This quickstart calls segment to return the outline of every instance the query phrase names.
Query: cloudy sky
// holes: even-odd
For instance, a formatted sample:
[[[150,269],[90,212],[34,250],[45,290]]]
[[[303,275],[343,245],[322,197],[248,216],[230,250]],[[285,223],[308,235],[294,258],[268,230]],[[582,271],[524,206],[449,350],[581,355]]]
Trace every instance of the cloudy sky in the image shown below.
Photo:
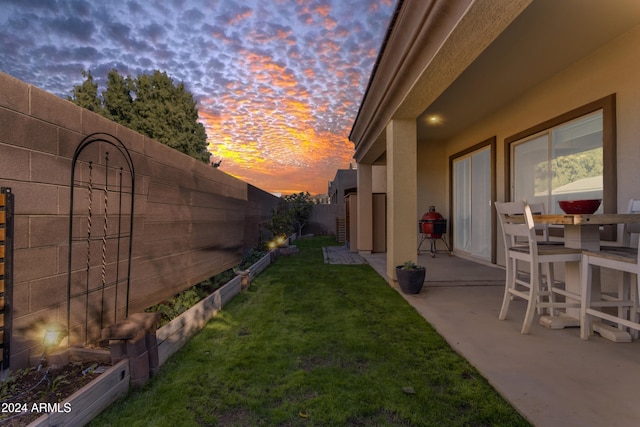
[[[200,118],[207,130],[213,162],[222,159],[221,169],[267,191],[288,194],[294,192],[326,193],[328,182],[339,168],[347,168],[352,160],[353,144],[348,141],[349,133],[395,4],[395,0],[127,0],[0,0],[0,71],[65,98],[70,95],[73,86],[83,82],[82,71],[89,69],[103,91],[107,72],[115,67],[121,75],[135,76],[157,70],[164,71],[177,82],[182,81],[199,103]]]

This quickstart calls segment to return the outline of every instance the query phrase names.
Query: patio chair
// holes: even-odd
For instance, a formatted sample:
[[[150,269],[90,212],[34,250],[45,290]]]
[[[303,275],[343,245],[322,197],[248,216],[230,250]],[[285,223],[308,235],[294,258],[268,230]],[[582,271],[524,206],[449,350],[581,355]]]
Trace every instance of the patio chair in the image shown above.
[[[581,251],[559,245],[551,245],[539,244],[535,231],[536,227],[534,223],[530,206],[525,202],[512,202],[504,203],[496,202],[495,205],[503,235],[505,254],[506,278],[504,295],[499,317],[500,321],[506,318],[511,299],[515,296],[527,300],[527,307],[521,332],[528,335],[535,312],[539,308],[548,308],[553,311],[557,308],[579,307],[580,296],[566,291],[562,283],[556,283],[552,272],[553,263],[568,262],[579,262],[581,258]],[[518,262],[525,263],[528,267],[528,275],[522,274],[518,266]],[[564,296],[564,301],[559,302],[555,299],[555,294]],[[541,271],[543,267],[547,272],[544,284]],[[524,222],[516,217],[524,216]],[[547,301],[543,300],[546,295]]]
[[[605,320],[617,325],[619,329],[629,328],[631,337],[637,338],[640,327],[639,301],[638,296],[640,292],[640,257],[637,247],[632,247],[632,234],[640,234],[640,224],[631,223],[624,226],[623,237],[622,241],[624,246],[620,247],[612,246],[601,247],[599,252],[585,251],[582,256],[581,277],[581,338],[587,341],[593,333],[593,317]],[[613,296],[603,293],[598,285],[594,284],[593,277],[593,266],[605,268],[622,272],[622,280],[617,287],[617,295]],[[628,206],[627,213],[640,214],[640,199],[631,199]],[[636,275],[636,284],[632,286],[631,275]]]
[[[637,245],[633,246],[632,238],[634,234],[640,234],[640,223],[626,223],[623,228],[622,239],[622,246],[601,246],[601,250],[607,249],[616,250],[623,250],[635,252],[637,249]],[[640,199],[630,199],[626,213],[631,214],[640,214]]]
[[[538,243],[538,245],[544,244],[559,245],[564,245],[564,240],[557,240],[551,241],[550,238],[549,228],[549,224],[543,223],[535,224],[536,235]],[[544,203],[531,203],[529,205],[531,209],[532,214],[546,214],[546,211]]]
[[[565,245],[563,240],[550,241],[549,225],[545,223],[537,223],[535,226],[536,237],[538,245]],[[552,303],[554,300],[554,296],[548,292],[546,282],[555,283],[553,264],[546,264],[542,266],[543,272],[543,276],[542,276],[544,288],[540,290],[539,299],[545,296],[549,297]],[[546,214],[546,209],[544,203],[531,203],[530,206],[532,214]],[[538,314],[543,314],[544,310],[538,305],[537,310]],[[555,311],[552,307],[549,314],[553,316],[555,315]],[[519,212],[522,214],[525,212]]]
[[[553,265],[552,263],[548,263],[541,266],[543,276],[542,277],[542,283],[544,287],[541,291],[539,297],[542,299],[545,295],[549,302],[555,302],[555,297],[553,293],[549,292],[547,283],[555,283],[555,277]],[[564,239],[551,241],[550,239],[549,224],[545,223],[536,223],[535,226],[536,237],[538,246],[543,245],[564,245]],[[530,206],[532,214],[546,214],[546,211],[544,203],[531,203]],[[556,313],[555,307],[548,307],[550,316],[554,316]],[[544,314],[544,308],[538,304],[537,309],[538,314]]]

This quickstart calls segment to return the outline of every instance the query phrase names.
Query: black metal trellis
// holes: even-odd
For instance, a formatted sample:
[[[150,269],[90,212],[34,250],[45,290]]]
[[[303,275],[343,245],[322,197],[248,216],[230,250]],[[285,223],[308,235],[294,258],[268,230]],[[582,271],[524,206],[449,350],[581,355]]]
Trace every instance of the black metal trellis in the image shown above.
[[[79,331],[84,344],[90,340],[89,325],[92,313],[99,317],[100,330],[104,327],[104,320],[113,309],[113,323],[119,320],[118,294],[125,286],[124,318],[128,317],[133,234],[135,173],[132,159],[126,147],[114,136],[103,133],[95,133],[86,137],[75,150],[72,166],[70,193],[69,244],[67,299],[67,328],[70,333],[84,322],[84,331]],[[109,307],[106,295],[107,290],[113,293],[113,305]],[[100,246],[100,256],[96,256],[95,246]],[[72,313],[83,321],[72,321]],[[128,212],[122,212],[126,205],[128,199]],[[128,247],[123,246],[123,240],[128,240]],[[74,262],[78,259],[86,261],[81,264]],[[126,261],[126,269],[121,268],[121,264]],[[128,218],[128,228],[123,223]],[[121,257],[126,250],[126,258]],[[93,304],[97,299],[100,304]]]

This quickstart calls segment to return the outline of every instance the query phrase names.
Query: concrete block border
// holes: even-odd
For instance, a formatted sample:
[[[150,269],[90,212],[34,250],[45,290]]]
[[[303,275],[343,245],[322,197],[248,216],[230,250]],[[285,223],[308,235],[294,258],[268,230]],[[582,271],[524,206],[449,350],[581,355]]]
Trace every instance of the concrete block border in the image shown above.
[[[130,385],[130,372],[129,359],[125,359],[114,365],[90,383],[86,385],[58,405],[59,411],[43,415],[28,425],[31,427],[42,427],[52,425],[63,425],[84,426],[119,398],[123,396],[128,392]],[[231,299],[241,291],[241,276],[236,276],[216,291],[164,326],[157,330],[157,338],[160,367],[166,362],[169,357],[185,345],[192,336],[203,328],[209,320],[215,316]],[[267,254],[247,269],[252,278],[264,270],[272,261],[272,254]]]

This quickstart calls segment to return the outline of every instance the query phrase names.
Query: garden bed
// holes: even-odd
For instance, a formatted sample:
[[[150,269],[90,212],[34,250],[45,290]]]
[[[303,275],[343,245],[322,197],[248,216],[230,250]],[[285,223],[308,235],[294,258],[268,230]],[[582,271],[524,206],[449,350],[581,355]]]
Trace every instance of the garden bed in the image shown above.
[[[164,364],[167,359],[184,345],[192,336],[203,328],[205,324],[221,310],[223,306],[242,290],[242,276],[238,275],[206,298],[202,300],[158,330],[157,335],[160,365]],[[251,279],[265,269],[272,261],[269,252],[243,272]]]
[[[116,400],[128,392],[130,385],[129,360],[125,359],[113,366],[105,366],[109,358],[108,352],[79,349],[68,349],[75,361],[57,370],[50,370],[46,378],[44,369],[40,371],[32,370],[21,372],[19,378],[20,390],[12,385],[18,382],[5,382],[2,387],[8,390],[1,395],[7,410],[11,409],[19,412],[7,413],[5,417],[0,417],[0,425],[5,426],[27,426],[32,427],[50,425],[85,425]],[[158,349],[160,365],[164,364],[169,357],[178,350],[232,299],[242,288],[242,275],[233,278],[209,295],[157,330]],[[271,263],[272,255],[267,253],[245,270],[243,275],[252,279]]]
[[[54,425],[67,426],[81,426],[86,424],[119,398],[127,393],[129,389],[129,360],[123,360],[109,368],[92,381],[53,408],[54,412],[41,416],[28,426],[35,427]]]
[[[65,420],[62,425],[77,425],[85,423],[94,417],[122,394],[117,392],[122,389],[125,393],[129,386],[123,389],[121,381],[128,384],[128,375],[121,376],[121,369],[111,366],[109,352],[104,350],[77,348],[69,348],[63,352],[50,355],[49,359],[56,361],[49,366],[44,365],[39,369],[28,369],[16,371],[1,384],[0,399],[3,405],[0,420],[1,426],[23,426],[58,425],[58,419]],[[67,360],[64,364],[58,366],[59,360]],[[128,372],[128,362],[125,367]],[[105,384],[111,384],[105,388]]]
[[[4,426],[24,426],[35,420],[42,414],[52,409],[66,411],[72,410],[67,404],[62,406],[58,403],[63,397],[70,396],[74,392],[93,380],[99,375],[94,369],[90,369],[94,364],[90,362],[86,364],[71,363],[58,370],[37,369],[21,370],[17,372],[3,384],[2,403],[2,410],[0,416],[0,422]],[[9,397],[5,397],[5,393],[9,394]]]

